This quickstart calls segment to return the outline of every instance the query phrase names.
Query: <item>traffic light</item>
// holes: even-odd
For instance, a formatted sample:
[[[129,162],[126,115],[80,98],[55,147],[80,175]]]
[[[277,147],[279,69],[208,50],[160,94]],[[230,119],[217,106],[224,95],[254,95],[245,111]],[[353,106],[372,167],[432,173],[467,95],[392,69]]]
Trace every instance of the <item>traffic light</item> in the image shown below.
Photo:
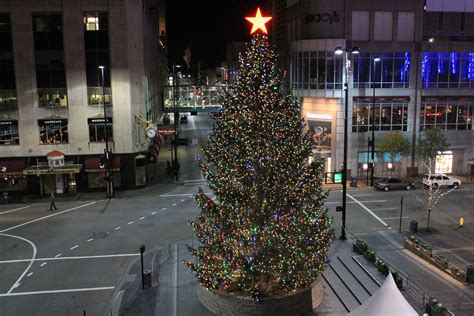
[[[105,167],[106,163],[106,159],[105,155],[102,155],[100,158],[99,168],[102,169]]]

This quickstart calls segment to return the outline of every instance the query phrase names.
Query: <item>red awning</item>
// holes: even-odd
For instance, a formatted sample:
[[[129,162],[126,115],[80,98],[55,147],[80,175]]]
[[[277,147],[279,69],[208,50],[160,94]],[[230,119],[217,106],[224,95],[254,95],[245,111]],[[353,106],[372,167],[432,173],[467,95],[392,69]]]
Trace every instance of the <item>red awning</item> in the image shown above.
[[[0,174],[3,175],[21,175],[23,171],[25,168],[25,161],[21,160],[12,160],[10,161],[0,161]]]
[[[84,163],[85,171],[86,172],[101,172],[105,171],[104,169],[99,167],[100,165],[100,157],[89,157],[91,158],[86,158]],[[114,171],[120,171],[121,165],[121,158],[122,157],[118,156],[117,157],[113,157],[111,166],[111,170]]]

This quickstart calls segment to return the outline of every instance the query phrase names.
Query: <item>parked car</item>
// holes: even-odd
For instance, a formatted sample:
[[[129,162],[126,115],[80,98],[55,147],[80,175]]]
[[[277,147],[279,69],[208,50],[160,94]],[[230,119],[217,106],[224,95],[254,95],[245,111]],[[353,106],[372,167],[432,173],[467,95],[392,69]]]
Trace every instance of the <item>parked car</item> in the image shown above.
[[[422,183],[426,186],[431,186],[435,189],[439,187],[447,186],[456,189],[461,185],[461,180],[458,178],[449,175],[443,174],[433,174],[429,175],[425,175],[422,181]]]
[[[374,188],[386,191],[401,189],[410,190],[415,188],[415,183],[412,181],[407,179],[403,179],[392,177],[387,177],[389,178],[384,178],[374,183]]]

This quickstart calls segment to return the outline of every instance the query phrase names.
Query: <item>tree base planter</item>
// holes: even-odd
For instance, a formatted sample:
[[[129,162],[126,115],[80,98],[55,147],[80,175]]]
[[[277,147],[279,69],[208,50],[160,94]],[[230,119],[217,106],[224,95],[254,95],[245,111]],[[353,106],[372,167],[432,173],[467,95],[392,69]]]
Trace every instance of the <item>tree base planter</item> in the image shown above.
[[[313,283],[312,287],[300,290],[284,295],[268,298],[264,298],[258,303],[251,299],[246,297],[242,297],[219,291],[204,289],[199,283],[197,290],[198,299],[203,306],[211,312],[217,315],[269,315],[284,316],[305,314],[318,307],[322,302],[324,297],[324,293],[321,281],[319,279]]]

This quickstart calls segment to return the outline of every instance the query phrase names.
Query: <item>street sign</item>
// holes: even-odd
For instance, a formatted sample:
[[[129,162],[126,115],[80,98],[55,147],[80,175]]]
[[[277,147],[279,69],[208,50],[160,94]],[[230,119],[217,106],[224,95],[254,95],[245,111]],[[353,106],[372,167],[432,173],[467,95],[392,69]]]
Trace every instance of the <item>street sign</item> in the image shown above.
[[[333,183],[342,183],[342,179],[343,173],[341,172],[335,172],[333,175]]]

